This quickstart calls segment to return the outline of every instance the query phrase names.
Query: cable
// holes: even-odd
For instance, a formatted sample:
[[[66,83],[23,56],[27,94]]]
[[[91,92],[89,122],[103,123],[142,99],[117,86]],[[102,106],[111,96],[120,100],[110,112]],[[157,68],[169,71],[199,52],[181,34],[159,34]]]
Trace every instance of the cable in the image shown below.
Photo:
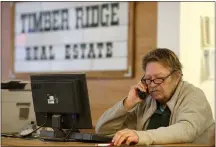
[[[69,138],[71,134],[72,130],[71,128],[70,130],[66,136],[65,135],[64,141],[67,141]]]
[[[18,138],[20,138],[20,136],[18,134],[20,133],[16,132],[14,133],[1,133],[1,136],[4,137]]]
[[[29,133],[24,135],[19,135],[24,138],[29,136],[33,134],[35,132],[41,128],[46,124],[48,120],[48,116],[47,115],[46,120],[41,126]]]
[[[76,114],[72,114],[72,117],[73,121],[71,122],[73,122],[72,126],[72,130],[71,128],[70,130],[66,136],[65,135],[64,141],[67,141],[69,138],[72,132],[72,131],[76,129],[76,125],[77,115]]]

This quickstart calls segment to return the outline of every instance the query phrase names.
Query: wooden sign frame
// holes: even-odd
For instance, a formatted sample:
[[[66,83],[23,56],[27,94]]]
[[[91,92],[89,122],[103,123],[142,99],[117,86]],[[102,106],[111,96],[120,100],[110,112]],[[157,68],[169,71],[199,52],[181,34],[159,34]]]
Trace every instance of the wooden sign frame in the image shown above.
[[[82,73],[86,73],[87,78],[132,78],[134,75],[134,62],[133,64],[134,56],[134,50],[135,52],[134,43],[135,39],[134,38],[134,12],[135,2],[128,2],[128,10],[129,8],[128,14],[129,18],[127,19],[129,20],[128,23],[128,48],[127,65],[127,70],[117,71],[89,71],[71,72],[49,72],[39,73],[42,74],[59,74]],[[15,77],[17,79],[29,79],[29,75],[36,74],[40,74],[38,73],[15,73],[14,66],[15,57],[14,56],[15,42],[14,44],[15,36],[15,27],[15,6],[17,2],[13,2],[11,8],[12,15],[11,20],[11,33],[12,39],[11,37],[12,45],[12,64],[13,68],[12,69],[12,73]]]

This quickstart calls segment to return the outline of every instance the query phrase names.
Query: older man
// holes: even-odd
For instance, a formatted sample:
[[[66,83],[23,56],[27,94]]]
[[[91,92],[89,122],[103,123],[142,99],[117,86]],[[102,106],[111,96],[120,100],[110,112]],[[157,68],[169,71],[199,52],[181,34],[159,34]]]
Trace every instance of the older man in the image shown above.
[[[211,109],[205,95],[202,90],[187,82],[182,80],[182,66],[177,56],[170,49],[162,49],[158,48],[148,53],[143,59],[143,65],[144,75],[140,82],[139,82],[131,88],[126,98],[116,104],[105,112],[98,121],[96,127],[96,133],[108,135],[114,135],[113,140],[114,145],[120,145],[124,143],[129,144],[133,143],[141,145],[159,144],[182,143],[186,143],[209,144],[211,132],[214,127],[214,122]],[[138,96],[138,90],[145,92],[149,95],[142,99]]]

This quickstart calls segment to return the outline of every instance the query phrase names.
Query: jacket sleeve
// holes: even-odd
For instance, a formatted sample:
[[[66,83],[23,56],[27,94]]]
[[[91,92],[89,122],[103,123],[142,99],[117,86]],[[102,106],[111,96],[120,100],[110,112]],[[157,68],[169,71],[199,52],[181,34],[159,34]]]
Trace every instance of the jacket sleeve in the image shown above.
[[[157,129],[150,130],[144,131],[136,131],[137,135],[139,136],[139,140],[138,144],[146,145],[155,144],[163,144],[180,143],[184,143],[193,142],[196,138],[196,137],[201,135],[209,125],[208,121],[212,121],[212,114],[210,106],[203,92],[199,89],[197,89],[196,92],[194,91],[187,94],[187,100],[181,103],[180,107],[179,105],[178,113],[176,117],[176,123],[167,127],[161,127]]]
[[[104,112],[104,113],[99,119],[97,122],[95,129],[95,130],[97,134],[112,135],[118,131],[123,129],[125,128],[134,129],[136,128],[137,120],[135,113],[137,106],[137,105],[131,110],[130,111],[126,111],[124,108],[123,103],[124,100],[122,100],[114,105],[113,107]]]

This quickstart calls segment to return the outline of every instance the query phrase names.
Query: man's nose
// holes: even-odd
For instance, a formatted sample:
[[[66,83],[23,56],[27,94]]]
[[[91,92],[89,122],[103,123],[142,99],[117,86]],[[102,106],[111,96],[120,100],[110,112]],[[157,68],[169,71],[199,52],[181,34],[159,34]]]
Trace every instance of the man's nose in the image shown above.
[[[155,84],[152,80],[151,83],[150,82],[149,87],[153,88],[157,86],[157,84]]]

